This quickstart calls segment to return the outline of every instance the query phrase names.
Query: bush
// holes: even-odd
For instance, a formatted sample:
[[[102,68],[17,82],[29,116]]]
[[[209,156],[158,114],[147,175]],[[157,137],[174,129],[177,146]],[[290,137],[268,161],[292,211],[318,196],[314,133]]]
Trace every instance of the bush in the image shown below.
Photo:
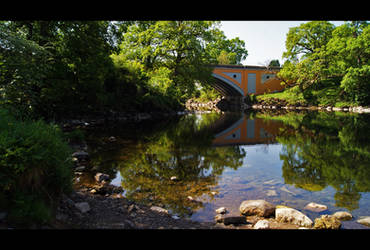
[[[6,110],[0,108],[0,196],[7,200],[6,204],[0,204],[0,210],[4,209],[9,211],[9,216],[14,222],[25,223],[39,223],[46,222],[50,216],[53,206],[62,193],[67,193],[72,191],[72,171],[71,150],[63,138],[62,133],[58,127],[53,125],[49,125],[42,121],[20,121],[11,116]]]

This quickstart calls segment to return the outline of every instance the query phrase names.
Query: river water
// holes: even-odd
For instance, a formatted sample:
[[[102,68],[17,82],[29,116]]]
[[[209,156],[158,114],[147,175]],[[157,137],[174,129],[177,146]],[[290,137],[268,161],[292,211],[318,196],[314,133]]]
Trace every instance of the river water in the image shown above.
[[[111,183],[124,189],[123,196],[136,201],[151,205],[159,205],[169,210],[172,214],[198,221],[213,221],[218,207],[226,207],[230,215],[239,215],[239,207],[242,201],[250,199],[264,199],[276,205],[284,205],[298,209],[313,220],[323,214],[331,214],[337,211],[348,211],[355,217],[350,221],[342,222],[342,228],[355,229],[370,229],[356,222],[361,216],[370,216],[370,115],[338,112],[306,111],[301,113],[291,112],[283,114],[265,113],[221,113],[191,114],[168,118],[164,121],[145,121],[138,124],[116,124],[100,129],[89,131],[87,137],[93,165],[98,167],[94,170],[111,175]],[[311,202],[327,205],[328,209],[320,213],[306,210],[305,206]],[[116,140],[109,140],[113,136]]]

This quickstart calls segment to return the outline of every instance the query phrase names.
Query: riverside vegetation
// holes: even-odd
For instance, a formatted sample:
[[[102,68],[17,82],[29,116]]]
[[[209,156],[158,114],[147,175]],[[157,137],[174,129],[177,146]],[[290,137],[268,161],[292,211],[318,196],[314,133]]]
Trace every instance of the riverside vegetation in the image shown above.
[[[60,121],[88,115],[102,117],[115,112],[131,113],[144,112],[169,112],[183,109],[187,99],[196,98],[213,100],[221,96],[207,84],[212,81],[210,64],[238,64],[248,56],[244,41],[238,38],[228,39],[219,28],[219,22],[207,21],[127,21],[121,22],[99,21],[0,21],[0,124],[1,128],[0,149],[0,205],[0,211],[7,211],[7,219],[23,225],[48,223],[55,215],[55,207],[62,194],[72,192],[71,151],[68,142],[81,135],[77,133],[62,133],[59,125]],[[279,75],[283,82],[299,93],[297,97],[312,103],[328,103],[341,106],[369,105],[369,27],[367,22],[348,22],[336,28],[327,21],[311,22],[289,30],[286,43],[285,62]]]

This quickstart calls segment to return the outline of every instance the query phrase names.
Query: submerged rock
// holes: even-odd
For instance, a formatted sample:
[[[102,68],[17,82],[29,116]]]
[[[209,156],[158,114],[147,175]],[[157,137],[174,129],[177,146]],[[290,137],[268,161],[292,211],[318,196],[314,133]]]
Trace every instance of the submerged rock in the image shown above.
[[[298,210],[291,208],[284,207],[280,207],[275,210],[275,217],[278,222],[283,222],[290,223],[305,227],[311,227],[313,223],[312,220]]]
[[[339,211],[335,213],[331,216],[333,216],[342,221],[349,220],[351,220],[353,216],[348,212],[343,211]]]
[[[263,217],[267,217],[273,215],[275,211],[275,205],[272,204],[264,200],[247,200],[242,202],[239,208],[241,214],[248,216],[249,215],[257,215]]]
[[[304,209],[309,210],[315,212],[321,212],[327,210],[327,206],[325,205],[320,204],[312,202],[308,204],[304,207]]]
[[[222,221],[225,225],[234,224],[238,225],[239,224],[246,224],[248,223],[245,216],[226,216],[228,217],[223,217]]]

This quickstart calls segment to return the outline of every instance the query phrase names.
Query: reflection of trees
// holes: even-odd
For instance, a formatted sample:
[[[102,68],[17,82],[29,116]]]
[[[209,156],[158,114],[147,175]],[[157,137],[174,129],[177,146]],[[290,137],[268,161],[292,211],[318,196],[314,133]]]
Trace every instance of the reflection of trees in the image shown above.
[[[131,199],[135,199],[143,201],[154,201],[158,203],[166,204],[168,208],[179,214],[183,215],[187,214],[192,210],[201,207],[203,203],[190,200],[186,197],[191,196],[195,198],[205,194],[210,195],[211,188],[217,184],[217,176],[221,174],[225,167],[237,169],[242,164],[245,153],[243,149],[237,146],[233,147],[220,147],[214,148],[210,147],[214,135],[206,128],[210,123],[217,118],[217,114],[208,114],[202,115],[200,119],[193,115],[183,117],[180,122],[171,127],[148,136],[139,141],[138,145],[128,158],[118,164],[122,178],[122,186],[126,191],[126,196]],[[170,180],[171,176],[175,176],[180,180],[176,182]]]
[[[278,136],[277,140],[285,146],[280,157],[283,161],[283,175],[285,182],[312,191],[322,190],[325,186],[330,185],[335,188],[337,192],[334,197],[336,201],[336,205],[351,210],[358,208],[358,203],[361,196],[360,192],[370,192],[370,132],[368,126],[369,116],[365,115],[347,115],[343,114],[337,115],[318,112],[309,112],[300,121],[298,126],[298,120],[294,118],[294,130],[289,121],[293,120],[286,117],[280,119],[289,125]]]

